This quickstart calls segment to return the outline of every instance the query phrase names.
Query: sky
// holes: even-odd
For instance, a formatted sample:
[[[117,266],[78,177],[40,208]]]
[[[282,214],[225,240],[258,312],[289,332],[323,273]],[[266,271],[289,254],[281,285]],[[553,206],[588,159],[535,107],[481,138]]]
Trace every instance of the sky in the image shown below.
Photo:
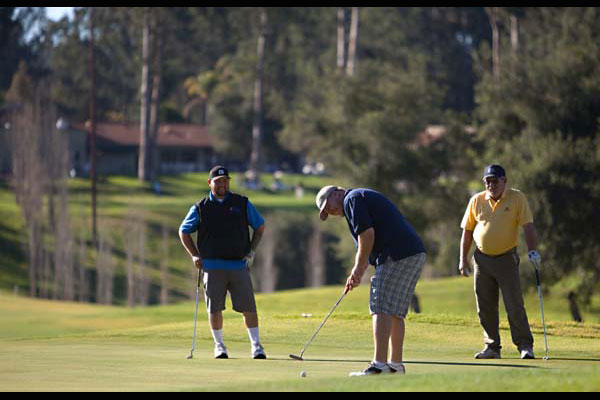
[[[47,14],[48,18],[55,21],[61,19],[66,13],[69,17],[72,16],[73,10],[73,8],[75,7],[46,7]]]

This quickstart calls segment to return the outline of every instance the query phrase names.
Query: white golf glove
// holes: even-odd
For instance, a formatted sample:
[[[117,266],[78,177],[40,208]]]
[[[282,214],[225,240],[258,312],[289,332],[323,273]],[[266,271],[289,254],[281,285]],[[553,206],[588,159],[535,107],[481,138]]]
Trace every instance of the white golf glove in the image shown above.
[[[202,259],[200,257],[196,256],[192,256],[192,258],[193,262],[198,269],[201,269],[202,265]]]
[[[254,250],[251,250],[244,258],[244,259],[247,263],[247,267],[249,268],[252,267],[254,261],[255,255],[256,254]]]
[[[537,264],[538,266],[541,262],[541,257],[537,250],[531,250],[533,251],[529,251],[528,255],[531,262]]]

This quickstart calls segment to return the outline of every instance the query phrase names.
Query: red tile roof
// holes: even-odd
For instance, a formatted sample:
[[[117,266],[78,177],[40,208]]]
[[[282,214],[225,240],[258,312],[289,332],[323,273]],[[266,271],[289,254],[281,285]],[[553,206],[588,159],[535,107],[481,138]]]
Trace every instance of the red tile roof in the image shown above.
[[[213,147],[213,140],[208,131],[208,127],[200,125],[176,123],[176,124],[165,123],[159,125],[158,144],[161,147]],[[104,122],[96,124],[96,133],[97,137],[111,142],[125,146],[138,146],[140,139],[140,128],[138,123],[107,123]],[[74,129],[82,131],[89,131],[89,123],[81,124],[73,124]]]

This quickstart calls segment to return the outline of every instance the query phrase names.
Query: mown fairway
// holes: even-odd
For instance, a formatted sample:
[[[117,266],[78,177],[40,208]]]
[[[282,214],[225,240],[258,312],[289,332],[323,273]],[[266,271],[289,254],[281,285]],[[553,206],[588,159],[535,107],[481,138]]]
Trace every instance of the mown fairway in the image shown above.
[[[476,361],[471,356],[481,348],[481,333],[475,315],[470,279],[456,278],[436,281],[422,281],[418,287],[423,313],[409,315],[405,351],[407,374],[403,376],[349,378],[347,373],[364,368],[372,355],[371,325],[367,310],[368,285],[363,285],[345,298],[304,355],[305,362],[289,360],[289,353],[298,354],[341,293],[342,287],[300,290],[258,295],[262,340],[269,356],[269,360],[251,360],[248,340],[240,315],[230,311],[225,312],[225,337],[231,359],[214,361],[206,316],[201,304],[198,338],[193,360],[187,360],[192,342],[194,305],[191,301],[171,306],[132,309],[26,299],[0,293],[0,388],[4,391],[409,391],[598,391],[600,387],[600,326],[596,323],[577,324],[566,322],[563,303],[548,297],[550,361],[543,361],[543,337],[535,294],[528,295],[526,302],[536,342],[537,360],[521,361],[510,339],[504,312],[502,336],[504,343],[503,360]],[[299,376],[302,370],[308,372],[306,379]],[[302,317],[302,313],[313,314],[309,318]]]

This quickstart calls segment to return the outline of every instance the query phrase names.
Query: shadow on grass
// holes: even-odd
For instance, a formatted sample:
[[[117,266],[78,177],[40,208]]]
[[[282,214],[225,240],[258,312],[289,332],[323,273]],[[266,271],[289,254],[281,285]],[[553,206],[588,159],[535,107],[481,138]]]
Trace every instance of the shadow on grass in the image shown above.
[[[528,365],[510,364],[484,363],[472,363],[454,362],[432,361],[404,361],[405,364],[437,365],[460,366],[492,367],[514,368],[529,369],[538,369],[542,367]],[[333,362],[356,363],[368,363],[371,361],[361,360],[353,360],[319,359],[304,359],[304,362]],[[290,359],[276,359],[279,360],[284,360],[295,361]]]

